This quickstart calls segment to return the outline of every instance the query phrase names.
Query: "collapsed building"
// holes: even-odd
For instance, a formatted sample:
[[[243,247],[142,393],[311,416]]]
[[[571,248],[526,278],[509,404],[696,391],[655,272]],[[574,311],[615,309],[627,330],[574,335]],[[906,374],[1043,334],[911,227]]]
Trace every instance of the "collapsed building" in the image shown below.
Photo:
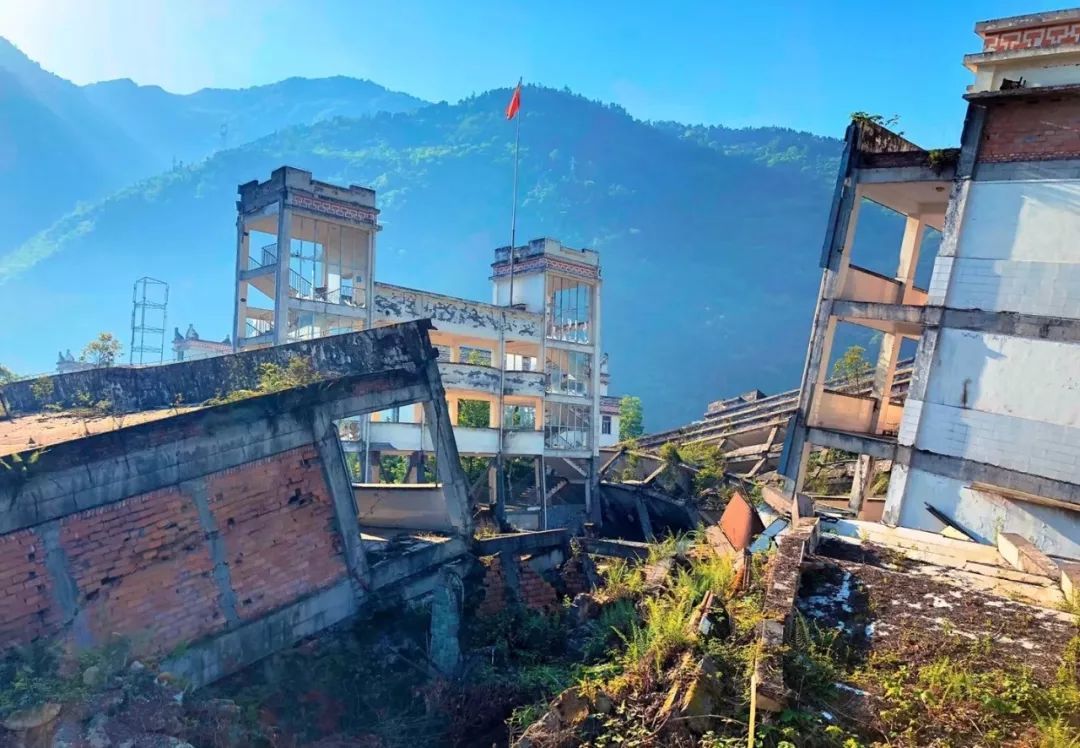
[[[823,274],[796,414],[780,468],[793,491],[801,487],[811,446],[832,447],[859,454],[860,467],[850,505],[859,510],[875,460],[891,460],[892,470],[883,519],[887,524],[936,531],[948,526],[979,542],[993,542],[1001,531],[1019,533],[1047,553],[1080,558],[1080,399],[1076,391],[1076,372],[1080,370],[1080,262],[1070,240],[1080,232],[1080,136],[1080,66],[1075,35],[1080,12],[1073,10],[988,21],[975,26],[984,49],[963,59],[976,78],[965,95],[969,107],[959,149],[927,151],[870,120],[857,120],[848,129],[821,259]],[[832,340],[839,321],[865,326],[883,334],[871,392],[865,397],[833,390],[825,379]],[[900,214],[907,221],[895,272],[887,277],[861,268],[852,252],[862,207],[870,201]],[[928,290],[916,288],[912,280],[926,226],[941,230],[942,238]],[[900,406],[890,400],[901,340],[918,341],[907,400]]]
[[[0,419],[0,557],[4,574],[0,592],[0,641],[10,645],[40,638],[61,639],[81,649],[101,646],[117,635],[145,639],[144,650],[160,657],[177,650],[167,667],[199,686],[357,613],[378,590],[407,580],[423,592],[438,564],[465,553],[472,526],[464,480],[426,322],[410,322],[342,336],[157,367],[96,369],[12,383],[0,388],[5,417]],[[409,501],[365,500],[366,488],[354,486],[341,449],[338,426],[344,419],[414,403],[424,407],[437,459],[442,535],[415,545],[414,552],[379,561],[379,551],[388,541],[387,523],[409,528]],[[268,392],[254,390],[262,366],[283,365],[297,355],[316,362],[323,373],[317,381]]]

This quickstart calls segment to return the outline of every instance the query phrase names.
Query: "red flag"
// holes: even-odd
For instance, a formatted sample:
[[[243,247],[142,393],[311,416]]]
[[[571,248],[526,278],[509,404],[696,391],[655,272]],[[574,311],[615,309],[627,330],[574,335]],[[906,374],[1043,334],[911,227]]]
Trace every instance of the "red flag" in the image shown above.
[[[507,120],[512,120],[517,114],[520,108],[521,100],[521,83],[519,83],[513,92],[512,97],[506,109],[505,115]]]

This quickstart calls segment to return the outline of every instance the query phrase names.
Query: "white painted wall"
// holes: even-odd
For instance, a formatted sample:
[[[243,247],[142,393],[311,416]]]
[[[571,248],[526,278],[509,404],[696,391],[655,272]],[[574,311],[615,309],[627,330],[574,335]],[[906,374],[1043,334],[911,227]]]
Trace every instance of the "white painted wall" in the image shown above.
[[[925,400],[907,399],[898,439],[901,445],[1070,482],[1080,482],[1080,346],[1069,344],[943,328],[939,334]]]
[[[544,274],[540,272],[532,272],[519,275],[515,272],[513,295],[515,304],[525,304],[526,310],[530,312],[541,314],[545,312],[545,301]],[[509,292],[509,277],[499,277],[493,284],[493,304],[499,306],[507,304]]]
[[[994,543],[999,532],[1015,532],[1028,539],[1045,552],[1055,555],[1076,558],[1080,557],[1080,526],[1075,512],[1005,499],[995,495],[970,488],[966,482],[895,464],[886,509],[898,499],[892,493],[905,490],[908,498],[900,507],[898,522],[901,526],[936,532],[943,530],[945,526],[927,511],[924,504],[928,503],[955,520],[967,530],[978,535],[983,542]]]
[[[932,375],[929,379],[925,401],[955,407],[1080,428],[1080,345],[945,328],[938,336]]]
[[[937,257],[930,289],[930,303],[961,309],[998,310],[1074,318],[1080,318],[1080,256],[1076,242],[1080,232],[1080,180],[974,182],[970,189],[956,257]]]

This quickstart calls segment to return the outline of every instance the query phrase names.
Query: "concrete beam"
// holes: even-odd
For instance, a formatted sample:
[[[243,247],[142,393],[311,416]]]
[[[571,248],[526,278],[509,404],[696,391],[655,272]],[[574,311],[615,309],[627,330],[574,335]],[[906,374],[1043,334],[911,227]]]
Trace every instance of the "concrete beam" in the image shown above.
[[[845,320],[876,320],[888,322],[903,323],[919,325],[923,324],[923,318],[925,307],[921,306],[845,300],[839,298],[833,302],[833,315]]]
[[[975,166],[973,179],[977,181],[1040,180],[1080,180],[1080,159],[1064,159],[1062,160],[1032,161],[1020,161],[1003,163],[989,162],[980,163]]]
[[[326,379],[365,375],[388,375],[394,372],[418,373],[431,354],[426,335],[431,326],[426,319],[357,332],[221,356],[142,368],[117,367],[92,369],[47,377],[51,384],[51,396],[39,397],[34,390],[35,380],[23,380],[0,386],[5,401],[15,414],[42,412],[48,404],[66,408],[78,407],[86,395],[96,396],[105,392],[116,410],[130,412],[172,407],[178,400],[186,405],[202,403],[226,393],[257,387],[262,365],[269,363],[285,366],[294,357],[307,358]]]
[[[1080,512],[1080,484],[1056,480],[970,460],[913,449],[909,447],[901,447],[896,450],[895,460],[898,464],[962,481],[970,482],[976,490],[994,493],[1011,500],[1039,504]]]
[[[10,508],[0,515],[0,534],[28,527],[72,513],[108,504],[315,442],[309,410],[322,404],[328,417],[335,418],[413,403],[418,392],[409,386],[377,391],[370,377],[359,375],[220,405],[58,444],[42,453],[27,475],[4,470],[0,475],[0,505]]]
[[[849,452],[869,455],[878,459],[892,459],[896,451],[896,443],[884,439],[819,428],[810,427],[807,431],[807,441],[815,445],[839,449]]]
[[[924,182],[948,182],[952,180],[954,175],[952,169],[945,169],[940,172],[928,166],[908,166],[889,168],[860,168],[855,171],[855,180],[861,184],[878,184]]]
[[[390,587],[429,570],[435,566],[443,564],[464,555],[468,552],[468,545],[460,538],[451,538],[444,541],[430,544],[416,550],[380,562],[370,567],[369,571],[371,590],[375,591]]]
[[[275,652],[342,621],[359,611],[351,580],[344,579],[335,585],[239,627],[190,645],[179,654],[164,661],[161,669],[185,680],[195,689],[239,670]]]
[[[565,547],[569,545],[570,539],[569,532],[564,528],[534,532],[499,535],[478,540],[474,544],[475,552],[479,555],[493,555],[504,551],[518,555],[522,555],[556,547]]]
[[[605,538],[593,538],[583,537],[577,539],[583,549],[589,554],[622,558],[634,560],[643,560],[649,556],[649,545],[645,543]]]
[[[943,309],[940,325],[944,327],[1058,342],[1080,342],[1080,320],[1000,311]]]

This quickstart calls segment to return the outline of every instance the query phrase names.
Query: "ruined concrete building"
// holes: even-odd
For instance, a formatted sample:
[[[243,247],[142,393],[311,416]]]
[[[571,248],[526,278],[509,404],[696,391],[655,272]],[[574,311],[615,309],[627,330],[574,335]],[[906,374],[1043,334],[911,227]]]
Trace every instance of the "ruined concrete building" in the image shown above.
[[[537,239],[517,248],[497,248],[492,266],[493,298],[490,304],[375,282],[375,236],[380,229],[374,191],[359,186],[340,187],[313,180],[309,172],[282,166],[266,182],[252,182],[239,186],[234,334],[239,351],[425,318],[432,319],[436,327],[432,334],[459,452],[467,456],[533,459],[535,466],[535,490],[527,504],[543,508],[530,527],[562,525],[567,517],[547,518],[548,501],[562,492],[582,516],[594,512],[599,448],[617,441],[618,401],[607,395],[607,372],[601,346],[601,285],[599,257],[595,251],[571,249],[552,239]],[[434,448],[418,407],[385,409],[344,432],[346,449],[360,454],[364,482],[379,482],[380,456],[408,456],[410,482],[425,482],[425,458]],[[496,459],[492,459],[491,494],[513,502],[520,497],[506,496],[505,482],[495,478]]]
[[[0,425],[0,643],[58,639],[82,649],[103,646],[114,636],[129,637],[149,654],[166,657],[169,669],[199,686],[357,613],[380,592],[396,588],[406,599],[428,592],[453,570],[440,564],[466,554],[472,530],[465,485],[426,320],[340,336],[155,367],[94,369],[0,386],[4,414]],[[430,505],[422,510],[429,532],[418,535],[385,527],[415,528],[417,511],[402,497],[371,498],[353,486],[339,440],[339,425],[347,418],[415,403],[424,408],[439,475],[439,523],[432,524]],[[294,355],[313,360],[322,374],[320,381],[269,392],[252,391],[265,364],[283,365]],[[109,398],[107,413],[85,406],[86,393]]]
[[[848,128],[821,259],[824,271],[796,413],[780,466],[792,490],[802,485],[811,448],[828,446],[860,455],[850,509],[860,511],[876,460],[893,462],[883,519],[888,524],[940,532],[947,524],[974,539],[992,543],[1001,532],[1017,533],[1051,555],[1080,557],[1080,256],[1075,247],[1080,221],[1080,9],[988,21],[975,25],[983,49],[963,59],[976,78],[965,95],[969,107],[959,149],[925,150],[869,119],[857,120]],[[851,323],[881,332],[882,342],[870,393],[841,392],[826,380],[837,323]],[[853,251],[862,213],[876,209],[872,203],[904,216],[906,226],[893,270],[882,275],[862,267]],[[917,352],[906,402],[891,398],[901,342],[917,341]],[[929,289],[915,287],[914,272],[928,229],[942,232]]]

